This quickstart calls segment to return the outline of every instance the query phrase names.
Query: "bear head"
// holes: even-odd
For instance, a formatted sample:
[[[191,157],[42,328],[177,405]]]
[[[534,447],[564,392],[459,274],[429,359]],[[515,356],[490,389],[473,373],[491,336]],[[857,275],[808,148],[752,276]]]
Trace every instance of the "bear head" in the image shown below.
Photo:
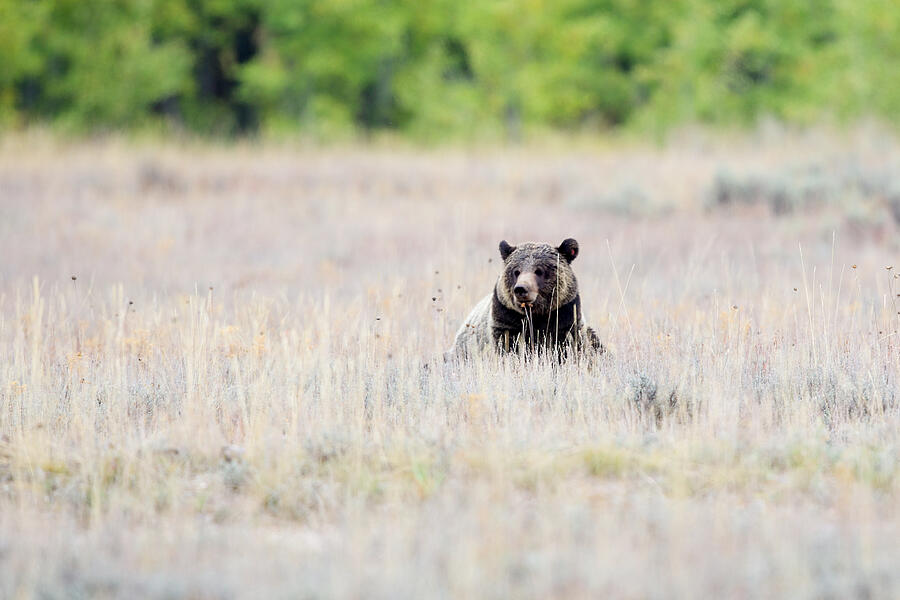
[[[579,247],[576,240],[569,238],[556,247],[543,243],[524,243],[513,247],[505,241],[501,241],[499,247],[504,263],[504,268],[497,285],[497,296],[504,306],[524,314],[528,307],[533,314],[548,314],[571,301],[578,295],[577,282],[570,263],[578,256]]]

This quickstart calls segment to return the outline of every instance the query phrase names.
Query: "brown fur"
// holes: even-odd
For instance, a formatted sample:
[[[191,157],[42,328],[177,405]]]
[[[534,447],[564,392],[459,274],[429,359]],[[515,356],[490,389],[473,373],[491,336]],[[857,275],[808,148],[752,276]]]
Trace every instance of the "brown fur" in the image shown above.
[[[515,247],[508,246],[505,253],[501,244],[501,255],[504,259],[504,270],[496,287],[498,296],[503,305],[524,315],[526,309],[516,300],[513,291],[518,278],[523,275],[534,275],[537,271],[543,275],[537,278],[537,296],[531,307],[532,314],[544,315],[572,301],[578,293],[578,284],[570,263],[575,258],[566,258],[560,253],[559,249],[546,244],[528,242]],[[577,256],[577,241],[574,250]]]
[[[557,247],[540,243],[524,243],[514,247],[504,241],[500,243],[500,252],[504,262],[504,267],[491,296],[482,299],[457,333],[454,351],[457,355],[467,355],[472,346],[483,347],[490,345],[500,351],[514,351],[554,346],[562,353],[574,346],[577,350],[592,349],[602,352],[602,347],[595,332],[584,326],[577,280],[570,264],[578,255],[578,243],[573,239],[567,239]]]

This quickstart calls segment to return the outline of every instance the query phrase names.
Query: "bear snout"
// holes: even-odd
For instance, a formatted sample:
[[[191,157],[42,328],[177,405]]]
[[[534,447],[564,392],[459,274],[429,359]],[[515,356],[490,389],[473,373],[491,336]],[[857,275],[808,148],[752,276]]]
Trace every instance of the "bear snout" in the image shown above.
[[[517,279],[513,291],[516,300],[521,303],[532,303],[536,300],[538,293],[538,289],[536,277],[532,274],[522,274]]]

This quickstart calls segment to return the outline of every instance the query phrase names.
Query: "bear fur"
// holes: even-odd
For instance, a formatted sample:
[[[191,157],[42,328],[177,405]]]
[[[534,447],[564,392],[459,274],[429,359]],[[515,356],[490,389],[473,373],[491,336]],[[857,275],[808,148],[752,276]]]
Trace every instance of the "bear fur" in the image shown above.
[[[577,240],[568,238],[557,247],[544,243],[524,243],[513,247],[503,240],[499,246],[504,268],[492,292],[477,303],[457,333],[451,354],[461,358],[492,348],[500,352],[527,352],[554,350],[562,357],[573,352],[577,354],[584,351],[603,352],[602,345],[593,329],[585,327],[577,280],[571,266],[579,251]]]

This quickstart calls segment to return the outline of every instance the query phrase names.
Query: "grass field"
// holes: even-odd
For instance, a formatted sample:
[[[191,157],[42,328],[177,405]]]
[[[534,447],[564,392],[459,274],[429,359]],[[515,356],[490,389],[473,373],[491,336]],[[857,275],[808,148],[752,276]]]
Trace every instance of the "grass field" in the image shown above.
[[[109,141],[68,144],[29,135],[0,142],[0,598],[895,598],[900,596],[900,280],[900,237],[900,144],[872,128],[847,134],[766,132],[733,140],[686,136],[662,147],[430,150],[158,146]],[[446,366],[440,357],[472,304],[490,290],[499,271],[498,241],[578,239],[582,250],[575,264],[588,320],[610,351],[592,366],[493,358]]]

